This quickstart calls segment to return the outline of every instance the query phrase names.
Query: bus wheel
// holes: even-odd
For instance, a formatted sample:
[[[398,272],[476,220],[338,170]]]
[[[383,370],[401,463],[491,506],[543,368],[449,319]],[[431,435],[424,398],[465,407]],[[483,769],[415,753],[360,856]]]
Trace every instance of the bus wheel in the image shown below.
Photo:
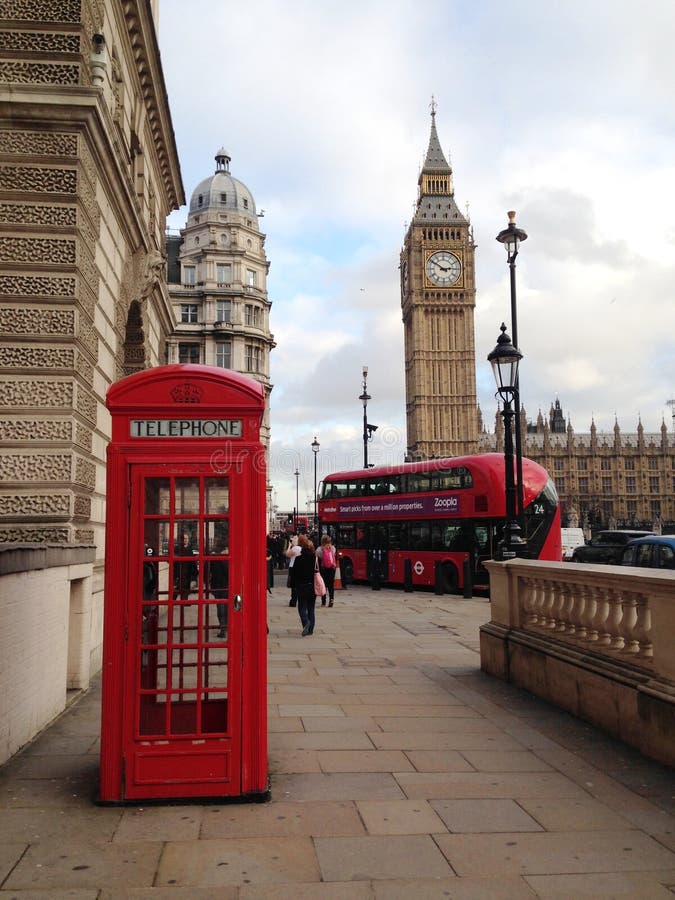
[[[442,574],[443,588],[446,593],[456,593],[458,589],[459,578],[457,570],[453,563],[447,562],[442,563]]]
[[[342,558],[340,561],[340,569],[342,582],[345,587],[354,581],[353,574],[353,565],[351,559]]]

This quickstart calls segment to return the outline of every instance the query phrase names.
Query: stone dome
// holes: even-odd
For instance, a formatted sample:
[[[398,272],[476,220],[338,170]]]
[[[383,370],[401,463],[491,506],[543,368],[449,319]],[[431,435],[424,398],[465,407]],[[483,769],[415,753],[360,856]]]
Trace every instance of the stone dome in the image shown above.
[[[225,149],[221,148],[215,156],[217,166],[215,174],[201,181],[192,193],[189,210],[190,216],[208,210],[232,211],[244,215],[256,216],[255,202],[249,189],[240,181],[230,174],[229,165],[231,158]]]

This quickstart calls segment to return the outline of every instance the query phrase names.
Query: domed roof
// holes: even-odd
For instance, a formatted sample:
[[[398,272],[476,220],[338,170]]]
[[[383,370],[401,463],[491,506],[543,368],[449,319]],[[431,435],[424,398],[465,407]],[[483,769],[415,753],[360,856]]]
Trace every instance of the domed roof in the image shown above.
[[[221,148],[215,156],[217,166],[215,174],[201,181],[192,193],[189,211],[191,215],[208,209],[231,210],[246,215],[256,216],[255,202],[249,189],[240,181],[230,174],[229,165],[231,158],[225,149]]]

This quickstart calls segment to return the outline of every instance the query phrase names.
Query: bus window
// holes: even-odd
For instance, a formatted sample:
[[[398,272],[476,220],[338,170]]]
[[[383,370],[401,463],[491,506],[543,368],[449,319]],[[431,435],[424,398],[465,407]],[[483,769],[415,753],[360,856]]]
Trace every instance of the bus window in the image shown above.
[[[473,485],[473,480],[470,472],[464,466],[460,466],[449,469],[437,471],[431,473],[431,490],[453,490],[463,488],[471,488]]]
[[[485,524],[480,524],[474,523],[474,533],[476,548],[479,554],[483,555],[490,553],[490,542],[489,527]]]
[[[336,544],[339,549],[348,548],[353,548],[356,546],[355,537],[355,529],[354,525],[347,525],[341,524],[337,526],[337,537]]]
[[[389,550],[397,550],[405,548],[402,540],[403,534],[404,524],[400,522],[393,522],[389,524]]]
[[[424,550],[428,549],[430,540],[430,527],[428,522],[411,522],[409,525],[409,548],[413,550]]]
[[[431,522],[431,545],[430,549],[438,551],[444,549],[443,538],[444,527],[442,522]]]
[[[453,545],[456,536],[460,530],[459,526],[455,525],[444,525],[443,530],[442,549],[449,550]]]
[[[430,477],[428,474],[420,473],[412,473],[408,475],[408,492],[413,493],[422,492],[430,490]]]

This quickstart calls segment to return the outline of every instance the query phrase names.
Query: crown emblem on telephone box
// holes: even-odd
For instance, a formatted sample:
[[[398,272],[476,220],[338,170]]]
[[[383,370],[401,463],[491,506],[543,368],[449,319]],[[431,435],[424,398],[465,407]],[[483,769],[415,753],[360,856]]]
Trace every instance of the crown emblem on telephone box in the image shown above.
[[[176,403],[200,403],[203,394],[203,390],[197,386],[187,382],[177,385],[170,391],[171,396]]]

